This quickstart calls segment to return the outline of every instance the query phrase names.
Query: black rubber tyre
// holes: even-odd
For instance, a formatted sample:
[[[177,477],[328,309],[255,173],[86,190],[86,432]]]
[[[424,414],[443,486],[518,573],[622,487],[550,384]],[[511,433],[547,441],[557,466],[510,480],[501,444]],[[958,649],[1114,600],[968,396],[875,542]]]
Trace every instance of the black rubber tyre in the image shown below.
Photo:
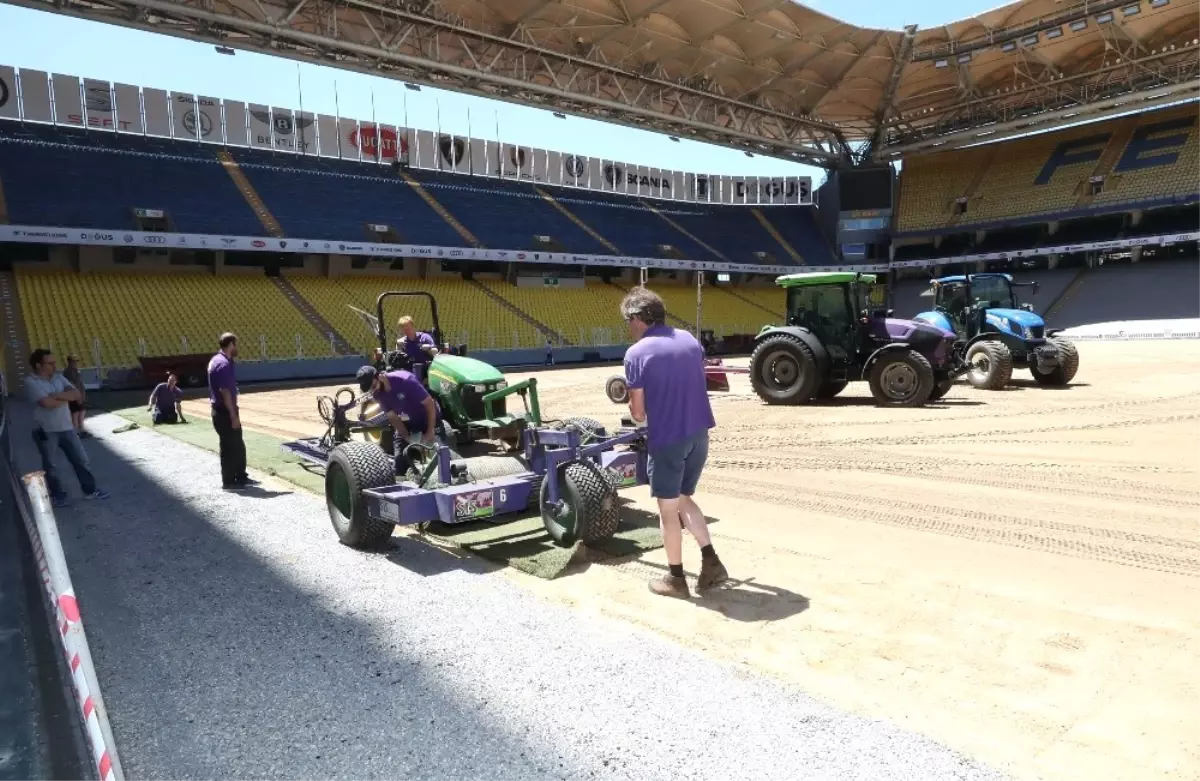
[[[560,485],[563,504],[561,515],[548,505],[549,484],[544,482],[540,489],[539,505],[544,526],[554,542],[566,548],[580,541],[586,544],[609,538],[616,532],[619,524],[619,509],[616,492],[611,476],[589,460],[567,465]]]
[[[974,367],[967,373],[968,381],[975,387],[987,390],[999,390],[1007,386],[1011,379],[1013,368],[1013,361],[1011,352],[1006,345],[998,341],[980,341],[971,346],[966,353],[966,361]]]
[[[815,395],[816,399],[832,399],[842,392],[848,385],[848,381],[826,381],[819,386]]]
[[[930,394],[928,401],[936,401],[944,398],[953,386],[953,380],[947,379],[935,384],[934,390]]]
[[[330,452],[325,471],[325,491],[327,507],[333,527],[341,543],[359,549],[377,547],[391,537],[396,524],[371,518],[367,512],[364,490],[395,484],[395,466],[392,458],[374,444],[351,441],[339,445]]]
[[[936,385],[933,369],[928,360],[921,354],[912,350],[894,350],[881,355],[870,368],[867,379],[873,396],[879,406],[898,407],[919,407],[927,402]]]
[[[1077,349],[1073,342],[1062,337],[1051,337],[1048,341],[1059,350],[1059,363],[1051,370],[1045,373],[1039,372],[1037,368],[1032,368],[1031,372],[1035,381],[1040,385],[1051,386],[1065,386],[1071,382],[1078,370],[1079,358]]]
[[[606,436],[605,426],[595,419],[584,417],[571,417],[562,422],[563,427],[573,426],[580,430],[581,438],[581,445],[585,446],[591,443],[594,439]]]
[[[764,338],[756,347],[751,357],[749,374],[752,386],[758,396],[769,405],[802,404],[810,400],[817,391],[819,383],[817,364],[815,357],[807,345],[795,337],[785,333],[778,333]]]
[[[628,403],[629,395],[629,391],[626,379],[623,375],[615,375],[610,377],[606,380],[605,389],[606,394],[611,401],[616,404],[624,404]]]

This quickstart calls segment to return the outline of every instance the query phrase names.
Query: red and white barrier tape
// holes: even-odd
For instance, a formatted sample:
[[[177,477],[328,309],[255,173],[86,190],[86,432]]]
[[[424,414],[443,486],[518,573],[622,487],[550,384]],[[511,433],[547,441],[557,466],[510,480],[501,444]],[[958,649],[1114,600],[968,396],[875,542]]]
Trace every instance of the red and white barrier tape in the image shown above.
[[[32,514],[18,501],[22,517],[29,535],[43,584],[53,609],[53,618],[69,668],[78,706],[100,781],[123,781],[123,775],[91,657],[78,605],[74,593],[42,471],[26,474],[21,478],[33,509]],[[14,491],[21,488],[14,484]]]

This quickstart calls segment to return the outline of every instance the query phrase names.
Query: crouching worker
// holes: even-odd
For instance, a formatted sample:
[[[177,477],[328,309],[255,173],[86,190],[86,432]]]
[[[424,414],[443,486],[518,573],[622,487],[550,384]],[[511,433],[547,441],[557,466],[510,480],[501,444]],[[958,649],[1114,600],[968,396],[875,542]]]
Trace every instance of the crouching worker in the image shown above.
[[[157,384],[150,397],[148,410],[151,416],[152,425],[166,424],[187,423],[183,416],[181,404],[184,395],[182,389],[178,388],[176,374],[172,372],[167,375],[167,381]]]
[[[413,373],[405,370],[398,370],[381,373],[371,366],[363,366],[356,375],[360,390],[364,393],[371,392],[373,399],[386,414],[396,434],[395,456],[397,474],[405,474],[411,466],[404,455],[405,443],[419,443],[430,446],[437,442],[436,432],[440,417],[440,409],[436,401]],[[401,418],[402,414],[408,417],[408,425]]]
[[[715,552],[704,516],[693,497],[708,456],[709,430],[716,425],[706,388],[703,347],[690,333],[667,326],[664,302],[653,292],[639,286],[623,299],[620,309],[635,343],[626,352],[624,366],[629,392],[630,415],[637,425],[646,424],[650,493],[657,501],[669,572],[648,585],[654,594],[683,598],[690,596],[682,565],[682,527],[686,527],[700,547],[702,561],[696,589],[702,591],[728,579],[728,572]]]

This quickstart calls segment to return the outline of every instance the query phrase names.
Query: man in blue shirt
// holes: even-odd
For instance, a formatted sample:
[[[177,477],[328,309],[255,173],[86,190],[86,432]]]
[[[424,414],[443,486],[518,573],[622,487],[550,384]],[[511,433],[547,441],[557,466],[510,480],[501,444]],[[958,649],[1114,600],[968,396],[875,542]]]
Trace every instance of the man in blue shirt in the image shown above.
[[[166,424],[187,423],[183,416],[181,404],[184,394],[177,384],[177,375],[173,372],[169,372],[166,381],[158,384],[152,392],[149,401],[149,409],[152,425]]]
[[[702,564],[696,587],[701,591],[728,579],[727,571],[715,553],[703,514],[693,498],[708,452],[709,429],[716,426],[708,396],[704,368],[704,349],[690,333],[672,328],[665,323],[665,307],[660,297],[642,286],[630,291],[620,306],[635,343],[627,350],[624,363],[632,419],[646,427],[651,495],[657,499],[664,543],[670,572],[649,584],[655,594],[685,598],[690,596],[682,567],[682,522],[701,547]]]
[[[372,392],[372,398],[386,414],[396,433],[395,459],[397,474],[407,473],[409,465],[403,454],[405,440],[431,445],[437,441],[436,432],[440,416],[439,405],[413,373],[405,370],[398,370],[382,373],[370,366],[364,366],[358,371],[356,378],[363,393]],[[401,415],[408,417],[407,425],[402,419]]]
[[[30,365],[33,373],[25,381],[26,396],[33,405],[33,431],[45,471],[48,490],[53,506],[60,507],[67,503],[67,494],[62,484],[60,475],[55,463],[55,454],[59,449],[64,453],[76,474],[85,499],[107,499],[111,495],[99,489],[91,471],[88,457],[76,430],[70,409],[70,403],[80,401],[82,395],[57,369],[56,358],[48,349],[37,349],[30,355]]]
[[[411,362],[415,364],[429,364],[438,353],[434,339],[430,334],[423,332],[417,332],[412,316],[406,315],[399,319],[398,324],[402,332],[401,336],[397,338],[397,349],[405,352]]]
[[[249,478],[246,469],[246,453],[237,401],[238,391],[234,362],[238,355],[238,339],[234,333],[224,333],[219,340],[220,351],[213,356],[207,367],[207,374],[213,427],[218,434],[220,467],[223,489],[238,490],[257,482]]]

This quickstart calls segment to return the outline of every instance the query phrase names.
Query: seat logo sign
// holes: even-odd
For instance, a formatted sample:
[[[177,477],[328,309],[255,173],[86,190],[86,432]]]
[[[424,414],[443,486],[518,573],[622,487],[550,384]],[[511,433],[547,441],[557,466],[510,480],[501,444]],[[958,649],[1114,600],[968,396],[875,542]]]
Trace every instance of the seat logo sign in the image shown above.
[[[444,135],[440,135],[438,139],[438,146],[442,159],[448,163],[454,168],[464,159],[465,153],[465,143],[463,139],[451,136]]]
[[[581,178],[586,171],[586,164],[583,158],[575,155],[569,155],[564,158],[564,170],[568,177],[575,179]]]
[[[3,108],[9,101],[11,94],[10,89],[4,79],[0,78],[0,108]]]
[[[609,186],[615,188],[620,184],[624,184],[624,171],[620,166],[612,164],[604,166],[604,177]]]

